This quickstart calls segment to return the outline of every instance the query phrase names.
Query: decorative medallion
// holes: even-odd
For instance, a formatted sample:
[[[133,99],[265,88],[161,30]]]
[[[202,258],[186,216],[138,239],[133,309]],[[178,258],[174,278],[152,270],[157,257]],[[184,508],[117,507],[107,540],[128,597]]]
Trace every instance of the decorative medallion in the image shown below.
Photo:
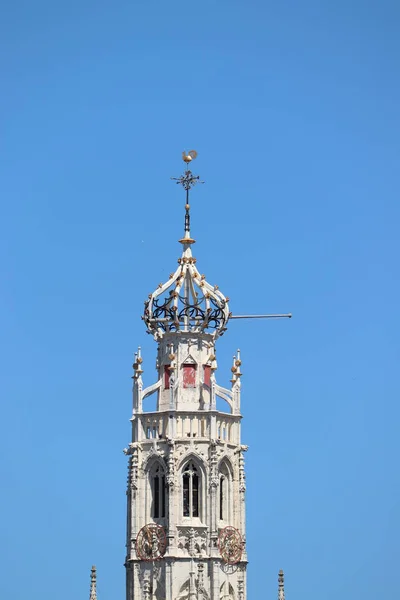
[[[218,545],[219,551],[224,562],[230,565],[238,563],[241,558],[243,550],[243,540],[239,531],[233,527],[228,526],[220,530],[218,541]]]
[[[165,531],[163,527],[153,523],[150,523],[141,528],[138,534],[136,542],[136,553],[139,559],[146,561],[153,561],[161,559],[165,553],[167,544],[167,540]]]

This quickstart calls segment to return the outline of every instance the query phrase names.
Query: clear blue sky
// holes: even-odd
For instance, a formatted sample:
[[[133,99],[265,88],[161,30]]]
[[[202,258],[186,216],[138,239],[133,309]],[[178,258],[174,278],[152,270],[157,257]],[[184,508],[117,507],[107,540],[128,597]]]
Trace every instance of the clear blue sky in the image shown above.
[[[251,446],[247,455],[249,598],[276,598],[278,569],[285,569],[287,600],[317,600],[397,598],[400,593],[398,562],[400,553],[399,316],[400,7],[398,1],[242,1],[162,2],[17,0],[3,4],[0,28],[2,93],[0,98],[1,272],[1,494],[0,597],[9,600],[87,600],[91,563],[97,564],[100,600],[124,598],[124,568],[126,460],[121,450],[130,441],[131,363],[137,344],[143,347],[145,384],[154,382],[155,345],[140,320],[144,298],[175,268],[183,226],[183,197],[169,178],[182,172],[181,150],[195,148],[200,153],[194,168],[207,183],[193,192],[192,228],[199,268],[230,297],[233,312],[294,312],[291,322],[233,322],[219,345],[219,382],[227,385],[232,353],[240,346],[243,357],[243,442]]]

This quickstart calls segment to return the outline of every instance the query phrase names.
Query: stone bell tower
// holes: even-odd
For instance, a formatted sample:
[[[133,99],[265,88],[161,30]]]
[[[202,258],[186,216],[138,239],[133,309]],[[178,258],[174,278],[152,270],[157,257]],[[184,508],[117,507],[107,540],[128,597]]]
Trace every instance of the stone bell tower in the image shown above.
[[[143,320],[157,344],[156,377],[154,382],[145,387],[142,380],[144,362],[139,348],[135,356],[133,386],[132,440],[125,452],[130,457],[127,495],[126,584],[127,600],[246,600],[245,490],[244,453],[247,448],[241,444],[241,418],[240,407],[241,375],[239,350],[233,360],[231,386],[228,390],[217,383],[216,341],[226,330],[230,316],[228,300],[216,286],[210,285],[199,270],[191,249],[194,243],[190,233],[190,216],[189,193],[199,178],[193,175],[188,166],[197,154],[193,151],[183,157],[188,169],[176,180],[186,192],[184,237],[180,240],[182,251],[177,270],[149,296],[145,304]],[[146,399],[153,394],[157,396],[157,410],[146,412]],[[225,410],[217,410],[217,397],[224,401]]]

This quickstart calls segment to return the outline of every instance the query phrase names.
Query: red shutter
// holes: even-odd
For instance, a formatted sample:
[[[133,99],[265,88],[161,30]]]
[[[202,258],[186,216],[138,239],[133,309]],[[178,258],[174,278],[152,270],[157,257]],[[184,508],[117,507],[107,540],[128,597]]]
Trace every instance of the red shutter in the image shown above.
[[[187,364],[189,365],[183,365],[183,387],[186,388],[194,388],[196,383],[196,365],[192,364]]]
[[[206,365],[205,365],[204,368],[204,383],[208,386],[210,387],[211,367],[212,366]]]
[[[169,389],[170,387],[170,372],[168,364],[167,366],[164,366],[164,385],[165,389]]]

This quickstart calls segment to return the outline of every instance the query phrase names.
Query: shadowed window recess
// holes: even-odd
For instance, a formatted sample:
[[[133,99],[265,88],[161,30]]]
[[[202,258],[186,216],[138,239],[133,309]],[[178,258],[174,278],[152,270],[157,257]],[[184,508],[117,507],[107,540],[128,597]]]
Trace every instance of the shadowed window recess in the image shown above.
[[[152,498],[152,518],[165,518],[166,500],[166,494],[165,475],[164,471],[160,465],[157,465],[153,471],[151,476]]]
[[[182,486],[183,494],[183,517],[199,517],[199,493],[200,479],[198,469],[191,461],[186,467],[183,473],[183,488]]]

